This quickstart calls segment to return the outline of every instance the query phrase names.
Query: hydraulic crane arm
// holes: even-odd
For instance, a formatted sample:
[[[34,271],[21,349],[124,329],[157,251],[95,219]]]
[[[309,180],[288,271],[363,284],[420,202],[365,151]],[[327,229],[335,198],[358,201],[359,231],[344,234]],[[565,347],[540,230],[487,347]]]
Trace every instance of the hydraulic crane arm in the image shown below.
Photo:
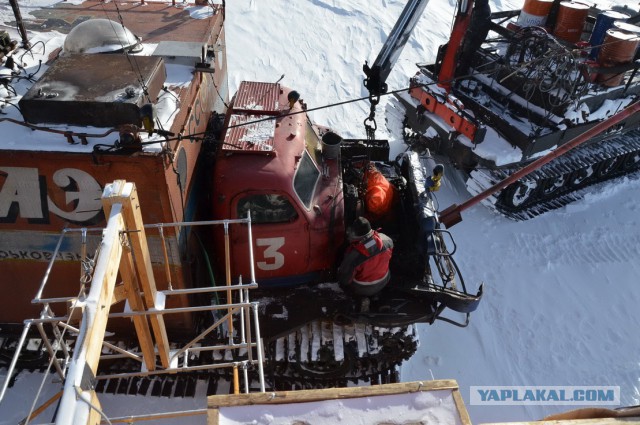
[[[372,96],[378,96],[387,92],[387,87],[386,81],[401,52],[414,29],[429,0],[409,0],[372,66],[370,68],[366,61],[363,67],[364,72],[367,77],[364,84]]]
[[[438,84],[449,91],[454,78],[458,62],[458,55],[463,43],[465,35],[471,21],[471,16],[474,0],[459,0],[458,4],[458,8],[450,37],[438,76]]]

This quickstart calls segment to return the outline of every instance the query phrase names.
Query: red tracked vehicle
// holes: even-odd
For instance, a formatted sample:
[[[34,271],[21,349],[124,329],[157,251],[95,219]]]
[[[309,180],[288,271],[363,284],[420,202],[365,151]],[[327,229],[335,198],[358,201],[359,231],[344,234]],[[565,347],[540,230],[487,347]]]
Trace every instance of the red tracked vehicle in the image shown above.
[[[273,386],[282,388],[311,379],[318,385],[339,385],[388,373],[418,347],[414,323],[442,319],[466,327],[469,312],[476,309],[483,293],[469,294],[452,257],[456,247],[448,233],[440,228],[434,202],[425,187],[435,164],[429,156],[408,152],[396,161],[389,161],[386,141],[342,141],[338,135],[313,124],[292,91],[277,84],[243,82],[228,111],[223,5],[212,6],[208,19],[192,19],[188,9],[164,3],[87,3],[59,6],[33,12],[38,20],[23,22],[28,30],[57,29],[67,33],[61,51],[51,49],[49,38],[23,38],[23,47],[13,46],[8,57],[21,64],[2,76],[8,87],[8,114],[0,119],[5,136],[0,145],[4,160],[0,164],[0,271],[7,282],[18,282],[11,297],[0,299],[0,324],[17,324],[40,313],[30,301],[75,295],[92,270],[89,264],[100,242],[100,228],[105,225],[100,196],[103,186],[122,177],[136,183],[146,224],[186,222],[194,218],[225,220],[253,216],[253,245],[248,247],[246,228],[233,228],[228,232],[198,232],[163,226],[164,234],[149,230],[151,257],[157,288],[168,291],[209,285],[226,281],[225,242],[231,246],[229,282],[250,276],[246,253],[253,249],[263,331],[275,376]],[[331,282],[343,249],[346,224],[366,213],[367,171],[373,165],[395,186],[396,200],[388,214],[374,222],[396,241],[391,285],[363,311],[358,303]],[[165,321],[171,337],[187,339],[215,319],[210,315],[183,313]],[[167,308],[225,302],[224,297],[215,300],[176,295]],[[111,323],[116,339],[128,337],[129,323]],[[15,341],[8,326],[3,326],[3,348],[11,350]],[[448,308],[463,314],[458,323],[441,315]],[[37,291],[44,274],[48,283],[45,292]],[[59,230],[65,227],[78,231],[59,237]],[[212,274],[207,273],[209,257],[217,266]]]
[[[466,327],[470,312],[476,309],[482,295],[482,289],[475,295],[469,294],[455,264],[447,245],[453,244],[450,234],[440,228],[434,202],[425,186],[436,163],[428,156],[407,152],[395,161],[388,161],[389,147],[385,140],[343,140],[336,134],[311,122],[297,92],[276,83],[243,82],[230,105],[223,134],[212,155],[210,201],[214,219],[240,219],[251,215],[255,272],[261,304],[263,332],[274,338],[273,357],[282,359],[288,351],[289,365],[279,362],[281,375],[316,380],[373,375],[375,370],[391,369],[416,347],[412,324],[418,322],[432,323],[439,318]],[[379,296],[372,298],[369,310],[362,311],[358,302],[332,282],[342,254],[348,224],[361,215],[367,216],[386,234],[394,239],[395,246],[391,269],[392,281]],[[216,253],[223,253],[227,238],[231,245],[231,259],[215,254],[219,270],[224,270],[225,261],[231,264],[230,276],[218,275],[216,281],[246,279],[252,273],[246,261],[247,228],[229,228],[227,236],[222,228],[211,234]],[[374,216],[366,207],[371,188],[367,183],[367,170],[374,166],[394,186],[396,199],[387,214]],[[355,336],[362,331],[375,341],[373,350],[367,354]],[[453,321],[441,314],[448,308],[466,315],[462,322]],[[302,347],[303,341],[318,338],[316,354]],[[306,362],[306,355],[318,357],[316,362]]]

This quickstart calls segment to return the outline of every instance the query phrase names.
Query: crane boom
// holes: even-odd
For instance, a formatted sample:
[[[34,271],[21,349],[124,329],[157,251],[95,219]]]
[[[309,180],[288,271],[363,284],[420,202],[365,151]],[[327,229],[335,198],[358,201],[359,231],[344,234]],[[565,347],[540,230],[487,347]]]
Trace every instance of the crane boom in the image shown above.
[[[379,53],[371,68],[366,61],[363,70],[367,77],[364,84],[369,91],[371,95],[376,96],[386,93],[387,89],[386,81],[401,52],[413,31],[429,0],[409,0]]]

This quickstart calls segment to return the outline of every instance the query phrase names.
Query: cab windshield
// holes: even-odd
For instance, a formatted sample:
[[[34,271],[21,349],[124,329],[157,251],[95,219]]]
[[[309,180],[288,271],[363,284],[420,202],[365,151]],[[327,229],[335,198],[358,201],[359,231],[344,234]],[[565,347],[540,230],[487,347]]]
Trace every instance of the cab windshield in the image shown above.
[[[320,173],[316,165],[306,149],[305,149],[302,156],[297,170],[293,180],[294,188],[297,195],[307,210],[311,209],[311,204],[316,187],[319,179]]]

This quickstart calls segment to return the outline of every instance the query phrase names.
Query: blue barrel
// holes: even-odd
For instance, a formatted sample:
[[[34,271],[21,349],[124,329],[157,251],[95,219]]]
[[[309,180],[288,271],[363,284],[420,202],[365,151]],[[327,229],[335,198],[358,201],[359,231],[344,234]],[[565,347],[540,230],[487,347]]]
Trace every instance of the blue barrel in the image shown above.
[[[614,11],[605,11],[598,14],[589,41],[589,45],[594,46],[591,50],[589,57],[593,59],[597,58],[600,48],[600,46],[604,40],[606,33],[606,31],[612,27],[615,21],[628,19],[630,16]]]

